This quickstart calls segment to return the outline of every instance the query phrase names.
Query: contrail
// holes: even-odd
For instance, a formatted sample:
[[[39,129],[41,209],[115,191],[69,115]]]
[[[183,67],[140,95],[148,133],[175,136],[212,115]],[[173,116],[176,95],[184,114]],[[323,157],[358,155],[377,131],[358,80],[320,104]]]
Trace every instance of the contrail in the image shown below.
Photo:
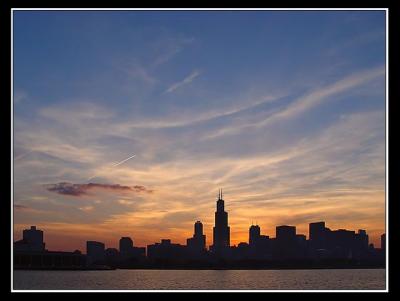
[[[23,158],[29,154],[35,151],[36,150],[32,150],[28,152],[20,155],[14,158],[14,161],[17,161]]]
[[[135,154],[131,156],[117,163],[116,163],[110,167],[115,167],[122,164],[127,161],[136,156]],[[93,176],[89,178],[88,177],[88,181],[96,177],[97,175],[97,174]]]
[[[133,155],[132,156],[117,163],[112,166],[113,167],[115,167],[123,163],[136,156],[135,154]]]

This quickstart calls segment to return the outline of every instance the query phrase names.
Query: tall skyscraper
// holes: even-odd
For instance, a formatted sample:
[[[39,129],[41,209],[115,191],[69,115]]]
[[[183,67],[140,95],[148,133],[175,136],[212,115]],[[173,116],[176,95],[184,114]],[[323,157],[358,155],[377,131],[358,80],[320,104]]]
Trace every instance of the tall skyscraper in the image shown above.
[[[188,238],[187,241],[187,246],[189,250],[193,253],[199,253],[203,252],[206,248],[206,237],[203,233],[203,225],[200,221],[196,221],[194,225],[194,234],[192,238]]]
[[[219,192],[217,203],[217,210],[215,213],[215,225],[213,228],[213,249],[218,250],[223,249],[230,246],[230,228],[228,225],[228,213],[224,209],[224,201],[222,198],[222,188]]]
[[[315,222],[309,224],[309,237],[310,243],[313,249],[323,249],[327,247],[327,233],[325,225],[325,222]]]
[[[277,226],[276,229],[275,252],[275,256],[278,258],[292,258],[296,256],[297,249],[296,246],[297,246],[296,227],[285,225]]]
[[[256,245],[260,238],[260,227],[257,225],[251,225],[251,227],[249,229],[249,245]]]
[[[203,225],[200,221],[196,221],[196,223],[194,225],[194,237],[201,237],[203,234]]]

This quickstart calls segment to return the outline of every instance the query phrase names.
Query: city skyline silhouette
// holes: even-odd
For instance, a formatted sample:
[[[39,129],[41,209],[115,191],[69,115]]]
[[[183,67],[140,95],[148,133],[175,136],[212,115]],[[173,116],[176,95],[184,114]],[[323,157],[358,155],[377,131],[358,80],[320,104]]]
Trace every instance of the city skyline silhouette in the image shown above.
[[[213,231],[212,244],[208,245],[206,243],[206,236],[203,231],[203,223],[199,220],[194,223],[193,238],[187,238],[187,247],[191,244],[197,245],[197,247],[212,250],[217,250],[220,248],[235,246],[230,244],[230,229],[228,221],[228,212],[226,212],[224,208],[225,203],[223,196],[222,189],[219,189],[216,203],[216,207]],[[309,222],[309,230],[308,235],[297,233],[307,239],[312,240],[313,233],[316,235],[321,235],[321,227],[325,230],[325,221],[314,222]],[[255,237],[262,237],[261,233],[261,229],[258,224],[251,223],[247,243],[251,244],[255,242]],[[296,225],[276,225],[276,237],[278,234],[278,229],[286,230],[293,230],[295,235],[296,235]],[[126,245],[127,244],[133,246],[133,241],[131,236],[122,236],[119,242],[119,249],[124,249],[121,245],[121,240],[125,240],[122,245]],[[358,229],[358,231],[366,234],[366,229]],[[43,240],[43,231],[39,234],[41,242]],[[29,230],[36,231],[36,226],[31,226]],[[384,233],[380,236],[380,246],[382,249],[382,236]],[[342,228],[339,228],[338,231],[344,230],[347,231],[353,231]],[[242,241],[239,243],[244,243],[247,241]],[[263,236],[269,239],[269,236]],[[23,232],[28,231],[26,228]],[[40,244],[41,248],[45,248]]]
[[[243,236],[235,237],[231,240],[230,237],[230,229],[228,221],[228,212],[225,211],[225,202],[223,198],[222,188],[218,192],[215,215],[213,221],[213,225],[204,225],[204,221],[196,220],[201,223],[202,234],[204,228],[204,233],[209,235],[204,235],[204,244],[209,250],[213,249],[214,241],[217,241],[218,245],[223,246],[235,246],[241,243],[250,241],[250,235],[247,239],[243,239]],[[301,235],[304,235],[309,240],[309,222],[295,225],[290,223],[280,223],[280,225],[285,227],[290,225],[302,231]],[[86,242],[84,239],[74,246],[64,249],[52,246],[53,251],[71,251],[81,249]],[[378,236],[373,239],[369,238],[370,243],[376,245],[380,245],[381,241],[381,236],[384,231],[382,231]],[[106,241],[106,243],[109,247],[114,248],[118,246],[119,242],[115,237],[110,241]],[[275,226],[269,229],[262,229],[270,238],[275,234]],[[351,226],[346,226],[340,225],[335,228],[339,229],[356,229],[358,225],[350,224]],[[263,222],[254,224],[253,220],[248,225],[250,228],[257,227],[259,232],[260,226],[264,224]],[[174,234],[172,240],[178,243],[185,244],[187,237],[180,239],[176,239]],[[22,231],[13,236],[15,241],[22,239]],[[121,234],[121,238],[125,236],[131,238],[133,234],[126,231],[123,231],[124,235]],[[156,227],[152,228],[149,224],[148,233],[149,235],[153,229],[157,229]],[[151,242],[149,239],[143,246]],[[317,218],[317,220],[324,220],[324,218]],[[98,185],[96,184],[88,183],[91,185]],[[101,236],[96,238],[101,240]],[[243,232],[243,228],[239,230]],[[303,230],[307,228],[307,232]],[[247,236],[249,232],[245,232]],[[188,233],[191,232],[187,229]],[[161,239],[163,238],[159,237],[157,238]]]
[[[184,246],[191,237],[194,245],[202,243],[202,235],[193,237],[193,223],[202,222],[207,247],[212,246],[214,234],[221,244],[237,245],[248,240],[249,227],[255,220],[261,228],[261,235],[275,237],[276,225],[295,225],[297,233],[307,234],[309,221],[324,221],[333,229],[367,229],[370,242],[379,245],[381,234],[385,232],[385,147],[386,11],[380,11],[96,11],[13,11],[13,216],[15,241],[22,238],[22,231],[33,225],[45,230],[46,246],[53,251],[84,250],[86,240],[100,241],[113,248],[119,248],[119,237],[132,237],[137,245],[146,246],[167,238]],[[221,186],[227,201],[217,215],[219,222],[215,226],[215,190]]]
[[[84,254],[80,249],[71,252],[47,250],[43,231],[33,226],[28,229],[23,230],[23,239],[14,242],[14,268],[19,269],[86,269],[142,268],[227,268],[293,268],[318,268],[384,267],[385,262],[386,236],[382,233],[380,247],[375,247],[369,240],[368,232],[364,229],[359,229],[355,231],[344,229],[330,230],[323,221],[309,223],[309,234],[307,239],[306,235],[298,233],[295,226],[287,225],[277,225],[275,238],[261,234],[261,228],[257,225],[252,224],[249,229],[248,242],[242,241],[237,245],[230,245],[230,229],[228,221],[229,213],[225,211],[222,189],[220,188],[216,202],[215,221],[213,229],[213,244],[207,248],[202,221],[195,221],[193,229],[193,237],[187,238],[185,246],[174,242],[169,238],[161,238],[159,242],[142,247],[134,243],[134,239],[128,236],[119,238],[119,248],[113,248],[100,241],[87,240]]]

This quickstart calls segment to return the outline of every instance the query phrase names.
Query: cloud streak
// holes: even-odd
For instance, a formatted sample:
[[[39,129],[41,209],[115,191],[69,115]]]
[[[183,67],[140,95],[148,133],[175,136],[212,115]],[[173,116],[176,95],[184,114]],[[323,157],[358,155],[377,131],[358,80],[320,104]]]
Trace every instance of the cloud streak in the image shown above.
[[[143,192],[150,193],[154,191],[148,189],[144,186],[136,185],[132,187],[128,186],[124,186],[119,184],[101,184],[97,183],[81,184],[74,184],[66,182],[60,182],[62,183],[50,184],[44,185],[48,191],[57,193],[63,195],[75,196],[78,197],[83,195],[87,195],[89,190],[101,189],[120,192]]]
[[[197,77],[201,74],[200,73],[198,70],[196,70],[182,80],[171,85],[164,93],[169,93],[173,92],[178,89],[190,83]]]
[[[14,92],[14,99],[13,99],[15,104],[17,104],[21,102],[22,101],[26,100],[28,98],[28,94],[24,91],[20,90],[18,90]]]
[[[19,210],[24,210],[30,208],[28,207],[27,206],[18,204],[14,204],[14,209]]]
[[[248,97],[244,102],[243,100],[237,104],[223,107],[203,112],[196,112],[196,114],[179,114],[160,120],[155,120],[151,119],[140,121],[131,121],[122,123],[115,128],[116,130],[129,129],[160,129],[184,127],[203,123],[221,118],[228,118],[242,113],[248,110],[254,109],[259,106],[273,103],[286,96],[284,93],[273,95],[269,94],[258,97],[255,100],[247,101]]]
[[[271,119],[290,118],[298,115],[318,105],[325,99],[329,97],[366,83],[371,80],[381,76],[385,75],[385,66],[379,66],[379,67],[364,71],[353,74],[343,78],[330,85],[325,86],[314,91],[305,96],[300,98],[292,105],[288,107],[284,110],[271,117]],[[264,126],[269,121],[264,121],[257,125],[259,126]]]
[[[268,116],[257,122],[244,122],[224,127],[206,136],[205,138],[215,138],[220,136],[236,134],[252,127],[257,128],[261,128],[278,121],[292,119],[321,104],[323,100],[366,83],[378,77],[385,75],[385,66],[379,66],[379,67],[352,74],[337,81],[335,83],[318,88],[306,95],[297,99],[286,107],[275,113]]]

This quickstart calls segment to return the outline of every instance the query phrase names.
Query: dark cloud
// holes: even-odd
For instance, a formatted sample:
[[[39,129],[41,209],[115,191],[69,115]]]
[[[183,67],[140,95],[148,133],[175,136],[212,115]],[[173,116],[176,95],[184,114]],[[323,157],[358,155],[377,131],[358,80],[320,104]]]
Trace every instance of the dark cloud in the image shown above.
[[[153,191],[154,190],[150,190],[145,187],[141,185],[136,185],[132,187],[134,188],[133,189],[137,192],[143,192],[152,193]]]
[[[28,209],[28,207],[23,205],[18,204],[14,204],[14,208],[17,210],[21,210]]]
[[[95,189],[103,189],[115,191],[119,191],[124,192],[122,191],[130,192],[128,191],[139,192],[145,192],[150,193],[154,190],[150,190],[143,186],[137,185],[133,186],[133,187],[116,184],[104,184],[96,183],[80,184],[76,184],[65,182],[60,182],[62,183],[50,184],[45,185],[46,189],[49,191],[64,195],[79,196],[88,194],[88,190]]]

